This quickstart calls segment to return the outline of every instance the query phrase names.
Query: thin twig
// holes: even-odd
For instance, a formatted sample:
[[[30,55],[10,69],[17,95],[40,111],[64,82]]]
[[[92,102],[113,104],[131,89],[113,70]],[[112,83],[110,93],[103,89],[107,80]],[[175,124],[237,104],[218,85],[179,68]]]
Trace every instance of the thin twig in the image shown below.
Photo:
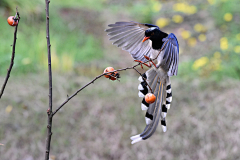
[[[68,96],[66,100],[53,112],[53,117],[67,102],[75,96],[81,91],[88,86],[101,77],[110,73],[112,73],[118,71],[122,71],[135,68],[135,67],[140,65],[141,64],[138,64],[134,65],[135,66],[120,69],[109,72],[104,73],[96,77],[88,83],[78,90],[73,94],[70,96]]]
[[[116,70],[109,72],[104,73],[96,77],[84,86],[76,91],[75,93],[70,96],[67,96],[67,98],[52,114],[53,117],[67,102],[75,96],[81,91],[88,86],[93,83],[98,79],[104,75],[108,75],[106,74],[111,73],[118,71],[122,71],[130,69],[134,69],[137,70],[134,68],[138,66],[142,64],[141,63],[139,63],[135,65],[134,66],[121,69]],[[153,60],[156,60],[161,52],[164,48],[166,44],[165,42],[165,44],[159,52],[157,56],[153,59],[151,59],[145,62],[145,63],[150,62]],[[150,86],[148,85],[151,91],[152,93],[152,90]],[[142,76],[138,71],[137,72]]]
[[[52,132],[52,114],[52,78],[51,61],[51,46],[50,42],[49,25],[49,5],[50,1],[49,0],[45,0],[46,6],[46,36],[47,42],[48,60],[48,65],[49,83],[49,107],[47,111],[48,117],[47,134],[46,145],[45,160],[49,160],[50,148]]]
[[[20,16],[18,10],[16,13],[16,16],[14,17],[18,16],[18,24],[15,26],[14,37],[12,48],[12,55],[10,65],[8,69],[7,70],[7,74],[5,80],[1,89],[0,96],[0,100],[4,92],[4,90],[7,84],[8,80],[10,76],[11,71],[14,64],[15,53],[15,49],[17,37],[17,30],[20,19]],[[17,11],[17,8],[16,9]]]

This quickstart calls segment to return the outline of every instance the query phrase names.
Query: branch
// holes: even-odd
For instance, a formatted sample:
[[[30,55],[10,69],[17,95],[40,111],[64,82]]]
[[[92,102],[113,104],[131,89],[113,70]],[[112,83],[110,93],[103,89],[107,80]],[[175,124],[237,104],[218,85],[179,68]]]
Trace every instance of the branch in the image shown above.
[[[45,160],[49,160],[50,146],[51,142],[52,130],[51,132],[52,126],[52,78],[51,61],[51,51],[50,47],[51,47],[50,41],[49,26],[49,5],[50,1],[49,0],[45,0],[46,6],[46,36],[47,42],[48,60],[48,65],[49,83],[49,107],[47,111],[48,117],[47,134],[46,145]]]
[[[12,51],[12,55],[10,65],[8,69],[6,70],[8,71],[6,76],[5,80],[1,89],[0,96],[0,100],[2,96],[7,83],[10,76],[11,71],[14,64],[15,50],[17,35],[17,30],[20,19],[20,16],[18,11],[17,10],[15,17],[15,19],[18,15],[18,23],[15,27],[14,36]]]
[[[104,73],[96,77],[84,86],[78,90],[73,94],[70,96],[68,96],[66,100],[53,112],[52,116],[54,116],[67,102],[75,96],[81,91],[91,84],[95,82],[96,80],[105,75],[111,73],[118,71],[122,71],[130,69],[134,69],[137,70],[134,68],[138,66],[142,64],[140,63],[138,64],[137,64],[131,67],[128,67],[116,70],[109,72]],[[141,74],[138,70],[137,72],[141,75]]]
[[[135,65],[134,66],[121,69],[116,70],[109,72],[104,73],[96,77],[84,86],[78,90],[73,94],[70,96],[68,96],[66,100],[53,112],[53,117],[67,102],[75,96],[81,91],[88,86],[96,81],[96,80],[105,75],[111,73],[118,71],[122,71],[130,69],[133,69],[138,66],[141,65],[140,63]]]
[[[142,76],[142,75],[138,70],[137,71],[135,67],[140,66],[138,65],[142,65],[142,63],[139,63],[135,65],[134,66],[121,69],[116,70],[109,72],[104,73],[96,77],[91,81],[81,88],[76,91],[75,93],[70,96],[67,96],[67,98],[52,114],[53,117],[67,102],[75,96],[81,91],[91,84],[93,83],[98,79],[103,76],[109,73],[112,73],[118,71],[122,71],[130,69],[134,69],[135,70]],[[145,62],[145,63],[150,62],[152,62],[152,60],[156,60],[160,54],[162,50],[163,50],[166,44],[169,40],[168,39],[162,48],[159,52],[157,56],[153,59],[151,59]],[[150,86],[148,84],[147,82],[147,84],[149,87],[152,93],[152,90]],[[144,77],[145,83],[146,81]]]

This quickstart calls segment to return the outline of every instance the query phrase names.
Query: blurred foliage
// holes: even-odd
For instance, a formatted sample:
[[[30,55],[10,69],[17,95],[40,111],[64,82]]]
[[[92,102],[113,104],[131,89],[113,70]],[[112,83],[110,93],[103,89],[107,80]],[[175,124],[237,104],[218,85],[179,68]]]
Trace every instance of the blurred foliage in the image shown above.
[[[122,15],[139,22],[156,24],[165,31],[173,31],[178,37],[180,44],[180,58],[188,56],[187,61],[180,62],[179,73],[180,77],[216,77],[216,81],[224,77],[228,76],[239,79],[240,64],[238,60],[240,52],[240,36],[239,27],[240,19],[239,0],[206,0],[200,1],[188,0],[168,1],[148,0],[150,1],[138,0],[129,1],[125,0],[118,1],[114,0],[67,0],[62,1],[53,1],[50,6],[51,24],[51,37],[53,61],[53,69],[61,71],[70,71],[79,63],[88,63],[94,60],[104,58],[104,50],[102,41],[105,36],[103,30],[105,28],[103,15],[105,11],[109,14]],[[32,1],[0,0],[0,13],[2,13],[0,19],[2,35],[1,37],[0,54],[0,74],[4,74],[8,65],[8,61],[11,52],[12,34],[13,30],[5,23],[7,16],[15,14],[15,6],[18,6],[21,16],[17,45],[17,54],[15,64],[18,73],[35,72],[46,66],[45,18],[44,5],[44,1],[40,0]],[[197,54],[194,56],[188,55],[195,50],[199,50],[200,47],[205,48],[204,53]]]
[[[73,98],[69,104],[69,108],[62,110],[56,118],[54,125],[54,134],[51,153],[59,159],[154,159],[209,159],[239,159],[239,146],[240,138],[236,133],[240,132],[238,110],[240,85],[238,80],[233,80],[225,77],[240,79],[240,65],[239,61],[240,51],[240,34],[239,27],[240,19],[239,0],[136,0],[63,0],[50,2],[50,25],[52,61],[52,66],[54,73],[65,72],[62,77],[60,73],[54,75],[53,92],[56,98],[53,99],[53,104],[61,104],[66,98],[66,93],[71,93],[91,80],[89,73],[95,76],[103,71],[97,67],[98,62],[104,65],[116,65],[120,63],[124,68],[132,62],[131,56],[122,54],[122,50],[110,44],[104,31],[107,25],[116,21],[131,20],[159,25],[163,31],[168,33],[173,32],[178,38],[180,46],[180,63],[178,75],[172,79],[174,94],[173,109],[168,113],[169,132],[162,134],[160,126],[153,139],[130,147],[129,136],[137,133],[144,128],[144,113],[135,105],[139,99],[136,95],[137,78],[131,70],[121,77],[121,83],[109,83],[104,79],[100,79],[80,96],[82,98]],[[29,1],[25,0],[0,0],[0,71],[2,82],[9,65],[14,28],[9,26],[6,22],[7,17],[15,14],[15,7],[18,6],[21,17],[18,33],[15,62],[11,76],[15,76],[7,91],[1,105],[1,120],[3,128],[0,132],[1,143],[5,144],[0,153],[2,159],[41,159],[45,146],[46,126],[43,122],[47,115],[45,114],[47,103],[46,98],[48,85],[46,79],[47,56],[44,1],[40,0]],[[25,73],[40,72],[44,69],[44,73],[24,75]],[[67,74],[73,70],[78,74]],[[161,146],[155,143],[161,141]],[[22,75],[17,77],[16,73]]]
[[[210,6],[207,7],[208,12],[210,12],[213,18],[215,25],[215,29],[220,31],[221,35],[219,42],[219,46],[214,47],[214,49],[209,51],[205,56],[201,57],[194,62],[192,66],[192,70],[188,70],[188,71],[204,77],[211,77],[209,76],[215,77],[218,81],[227,76],[235,78],[240,79],[240,70],[239,55],[240,51],[239,42],[239,20],[240,10],[236,7],[240,5],[240,1],[234,0],[231,1],[227,0],[208,0]],[[194,26],[194,30],[200,33],[202,29],[205,30],[201,23]],[[207,37],[203,34],[200,34],[198,38],[201,41],[205,41]],[[184,39],[184,35],[183,36]]]
[[[12,50],[11,46],[13,39],[13,34],[14,28],[9,26],[6,22],[6,18],[10,15],[15,15],[15,7],[18,6],[21,18],[18,30],[18,38],[16,47],[15,66],[15,74],[19,74],[38,71],[45,67],[47,67],[46,42],[45,18],[44,1],[36,0],[38,1],[1,1],[0,11],[2,12],[4,16],[0,16],[0,22],[1,24],[0,29],[2,31],[0,50],[0,74],[5,74],[7,68],[8,68]],[[53,69],[60,71],[71,71],[77,63],[86,63],[94,59],[100,59],[103,55],[103,50],[99,39],[94,38],[94,35],[86,33],[86,31],[78,28],[81,24],[83,20],[75,21],[67,21],[68,17],[64,17],[61,8],[52,7],[51,10],[50,34],[52,49],[52,55]],[[67,16],[76,16],[72,14]]]

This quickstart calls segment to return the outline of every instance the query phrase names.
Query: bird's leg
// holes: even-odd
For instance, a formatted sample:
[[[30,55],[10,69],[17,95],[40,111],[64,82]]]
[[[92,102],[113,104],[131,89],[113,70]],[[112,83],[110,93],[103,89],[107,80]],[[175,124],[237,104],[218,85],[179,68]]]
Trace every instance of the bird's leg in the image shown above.
[[[135,60],[133,61],[141,63],[141,68],[143,69],[142,63],[143,64],[148,67],[152,67],[151,66],[150,62],[149,64],[147,64],[139,60]]]
[[[147,60],[151,61],[149,62],[149,65],[151,66],[151,63],[157,68],[155,63],[152,61],[152,59],[149,57],[145,55],[144,56]],[[150,62],[152,62],[150,63]]]

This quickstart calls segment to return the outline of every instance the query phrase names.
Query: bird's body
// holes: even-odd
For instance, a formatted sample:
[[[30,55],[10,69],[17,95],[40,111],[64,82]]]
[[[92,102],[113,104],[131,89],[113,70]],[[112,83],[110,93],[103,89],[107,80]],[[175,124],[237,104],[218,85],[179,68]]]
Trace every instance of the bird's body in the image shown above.
[[[141,105],[142,110],[146,110],[145,120],[147,125],[142,133],[138,135],[131,137],[132,141],[132,144],[142,140],[144,140],[152,136],[156,129],[160,119],[164,133],[167,129],[166,126],[166,122],[165,118],[167,114],[167,110],[170,109],[170,104],[172,100],[172,94],[171,89],[170,76],[177,75],[178,68],[179,54],[179,48],[177,39],[173,33],[168,34],[161,31],[159,27],[151,24],[144,24],[136,22],[116,22],[115,24],[111,24],[108,26],[112,28],[106,30],[109,36],[111,36],[110,40],[114,40],[113,44],[114,44],[129,52],[135,60],[143,62],[148,60],[144,57],[149,57],[152,59],[157,61],[156,65],[151,68],[145,73],[139,77],[140,83],[138,87],[139,91],[139,97],[143,97]],[[151,104],[146,103],[144,96],[151,91],[156,97],[156,101]]]

